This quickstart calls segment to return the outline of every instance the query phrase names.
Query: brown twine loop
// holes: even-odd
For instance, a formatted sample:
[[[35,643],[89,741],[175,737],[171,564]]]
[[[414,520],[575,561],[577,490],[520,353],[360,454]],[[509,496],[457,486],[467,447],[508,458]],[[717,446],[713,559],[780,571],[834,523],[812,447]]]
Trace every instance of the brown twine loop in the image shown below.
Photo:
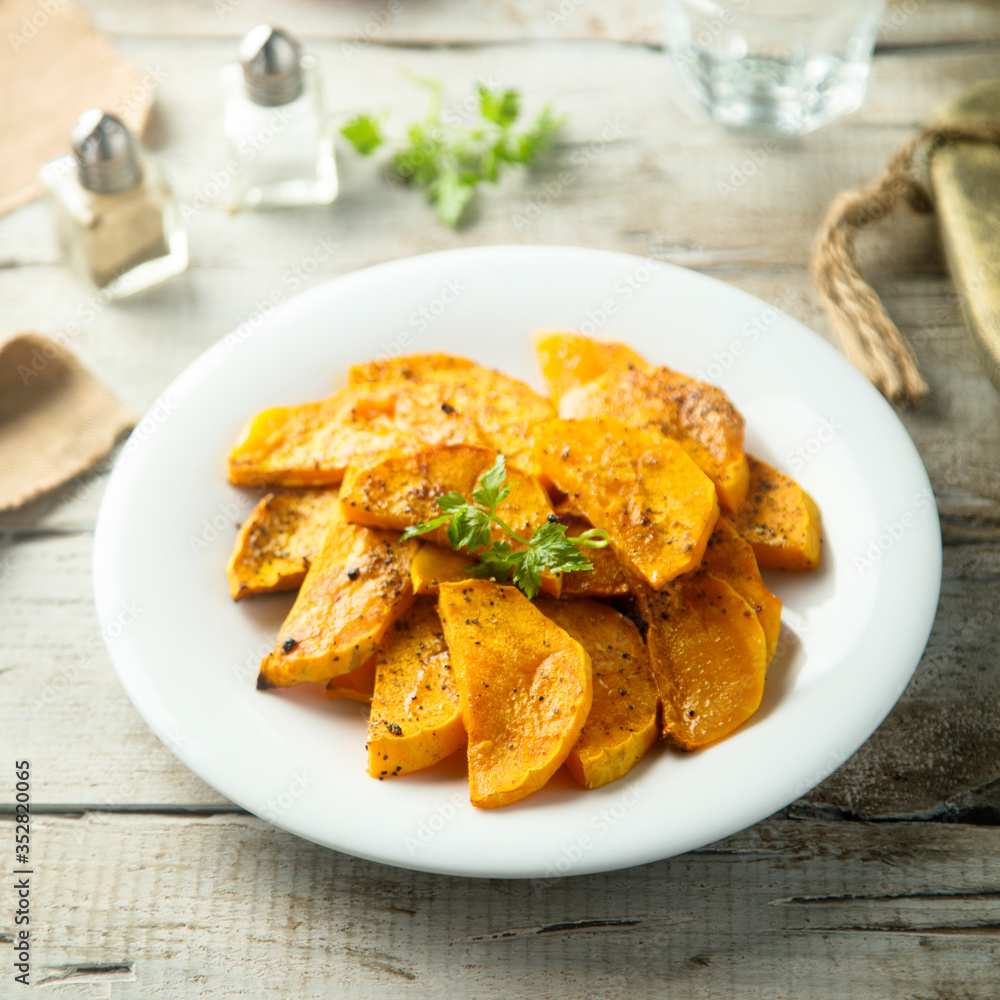
[[[959,140],[1000,143],[1000,121],[989,119],[959,119],[925,127],[894,155],[880,175],[864,188],[840,194],[829,207],[818,232],[812,258],[812,272],[825,309],[846,357],[891,401],[921,405],[928,389],[911,349],[888,314],[874,289],[865,281],[856,261],[856,235],[890,214],[901,198],[921,214],[933,211],[933,200],[927,186],[912,173],[916,154],[925,143],[928,153]]]

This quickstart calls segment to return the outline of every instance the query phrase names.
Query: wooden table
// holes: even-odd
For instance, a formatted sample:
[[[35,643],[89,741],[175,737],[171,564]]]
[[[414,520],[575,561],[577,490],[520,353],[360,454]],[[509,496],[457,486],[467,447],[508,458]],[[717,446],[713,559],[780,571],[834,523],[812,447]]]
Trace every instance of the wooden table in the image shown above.
[[[0,638],[3,849],[12,843],[12,760],[30,757],[34,784],[34,983],[74,984],[53,997],[91,998],[652,996],[994,998],[1000,994],[1000,678],[996,663],[1000,560],[1000,399],[976,363],[929,220],[903,215],[863,238],[863,257],[890,310],[914,343],[932,392],[923,410],[900,413],[930,471],[942,518],[945,547],[942,601],[927,651],[896,709],[869,742],[818,787],[765,823],[686,856],[619,873],[541,882],[455,879],[396,870],[317,848],[240,811],[185,769],[145,726],[119,687],[99,636],[91,594],[91,536],[108,469],[101,467],[51,496],[0,518]],[[300,287],[386,259],[440,248],[509,243],[579,244],[645,254],[704,271],[774,302],[821,333],[828,331],[805,270],[811,237],[829,199],[874,174],[894,148],[958,89],[998,71],[1000,10],[991,0],[906,0],[885,23],[867,101],[856,115],[790,146],[732,137],[676,108],[655,0],[510,0],[486,5],[444,0],[350,2],[227,0],[92,0],[91,13],[125,53],[160,81],[150,137],[191,211],[191,271],[147,295],[96,311],[57,258],[45,207],[37,203],[0,220],[1,332],[30,328],[57,334],[76,320],[71,348],[138,411],[213,341],[256,314],[267,295],[291,296],[294,270],[324,241],[334,249]],[[485,194],[468,225],[456,233],[437,223],[416,194],[387,185],[369,165],[341,153],[342,197],[330,210],[234,215],[205,203],[222,162],[215,78],[245,28],[271,16],[301,35],[323,61],[331,111],[341,118],[362,109],[418,113],[422,99],[403,71],[443,78],[450,98],[463,98],[476,76],[522,88],[530,105],[550,101],[571,115],[554,156],[531,177],[513,177]],[[20,996],[5,957],[0,996]]]

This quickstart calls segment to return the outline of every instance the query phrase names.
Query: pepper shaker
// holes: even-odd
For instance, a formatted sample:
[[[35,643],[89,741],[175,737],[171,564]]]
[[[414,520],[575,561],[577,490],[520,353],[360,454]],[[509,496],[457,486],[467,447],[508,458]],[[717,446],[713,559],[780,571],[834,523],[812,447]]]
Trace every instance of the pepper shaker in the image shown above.
[[[187,238],[172,191],[157,163],[117,117],[93,108],[79,117],[71,133],[72,153],[43,166],[38,175],[51,199],[60,249],[74,271],[103,293],[107,300],[128,296],[185,270],[188,262]]]
[[[250,208],[330,204],[339,194],[332,125],[326,120],[315,57],[303,53],[298,42],[282,30],[262,23],[248,32],[239,46],[239,62],[224,68],[222,79],[225,97],[224,130],[232,155],[230,169],[238,183],[242,205]]]

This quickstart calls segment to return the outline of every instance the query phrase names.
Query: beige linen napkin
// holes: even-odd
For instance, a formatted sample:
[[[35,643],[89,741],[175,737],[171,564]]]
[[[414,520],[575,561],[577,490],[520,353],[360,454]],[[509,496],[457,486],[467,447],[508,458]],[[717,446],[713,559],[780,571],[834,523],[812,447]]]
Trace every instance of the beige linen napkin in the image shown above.
[[[96,106],[119,116],[138,136],[142,134],[152,106],[158,70],[143,71],[124,60],[116,51],[110,39],[96,30],[81,6],[72,0],[0,0],[0,139],[0,215],[30,201],[43,193],[35,175],[41,165],[68,152],[70,128],[82,112]]]
[[[136,416],[69,352],[48,338],[34,333],[20,333],[0,343],[0,510],[16,507],[73,478],[105,456],[119,436],[136,422]]]

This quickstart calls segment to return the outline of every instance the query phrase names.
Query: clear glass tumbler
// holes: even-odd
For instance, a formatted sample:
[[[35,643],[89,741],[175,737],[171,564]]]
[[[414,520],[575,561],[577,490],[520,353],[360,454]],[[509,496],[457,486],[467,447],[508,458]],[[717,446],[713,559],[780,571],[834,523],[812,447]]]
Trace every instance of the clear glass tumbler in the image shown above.
[[[863,98],[884,2],[879,0],[666,0],[671,56],[683,88],[719,122],[730,128],[789,136],[802,135],[857,109]]]

